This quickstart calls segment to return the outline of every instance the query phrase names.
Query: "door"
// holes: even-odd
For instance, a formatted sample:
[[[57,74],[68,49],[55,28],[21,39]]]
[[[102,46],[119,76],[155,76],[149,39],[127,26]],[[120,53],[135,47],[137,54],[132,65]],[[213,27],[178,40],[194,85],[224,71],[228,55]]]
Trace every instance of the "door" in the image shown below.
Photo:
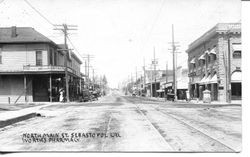
[[[33,80],[33,101],[36,102],[45,102],[49,101],[48,83],[48,78],[42,77],[41,78],[35,77]]]

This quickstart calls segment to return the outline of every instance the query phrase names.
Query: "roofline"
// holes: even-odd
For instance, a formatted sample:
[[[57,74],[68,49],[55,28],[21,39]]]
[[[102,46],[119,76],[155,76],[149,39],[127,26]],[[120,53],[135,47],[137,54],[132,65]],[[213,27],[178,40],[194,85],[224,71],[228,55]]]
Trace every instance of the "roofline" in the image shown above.
[[[56,44],[52,41],[12,41],[10,42],[0,42],[0,44],[20,44],[33,43],[37,44],[38,43],[47,43],[52,44],[56,46],[58,45]]]
[[[201,36],[190,44],[189,45],[187,51],[186,49],[186,53],[188,53],[192,50],[200,45],[206,41],[210,38],[220,33],[226,33],[228,31],[233,32],[233,29],[238,31],[241,32],[241,23],[239,22],[235,23],[217,23],[216,25],[206,32]],[[228,27],[231,26],[236,26],[236,28],[227,28],[226,30],[222,30],[219,28],[223,25],[227,25]],[[240,28],[237,28],[238,27]]]
[[[81,59],[76,56],[76,55],[72,50],[72,55],[80,64],[84,63],[80,60]]]

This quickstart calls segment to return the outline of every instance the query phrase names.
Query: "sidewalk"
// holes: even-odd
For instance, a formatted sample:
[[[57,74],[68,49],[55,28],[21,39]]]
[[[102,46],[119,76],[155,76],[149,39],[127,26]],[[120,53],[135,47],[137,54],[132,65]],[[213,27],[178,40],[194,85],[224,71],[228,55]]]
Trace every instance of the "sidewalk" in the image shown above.
[[[16,106],[9,104],[0,104],[0,108],[3,109],[1,113],[0,111],[0,128],[10,125],[17,122],[31,118],[37,116],[37,113],[40,108],[45,107],[51,105],[51,103],[31,103],[29,104],[16,104]]]
[[[198,100],[190,100],[188,103],[186,100],[182,100],[170,101],[168,100],[166,101],[165,98],[148,97],[140,97],[142,98],[149,101],[154,101],[165,102],[181,103],[194,104],[198,104],[211,105],[209,104],[213,105],[217,105],[216,104],[220,105],[224,105],[235,104],[240,105],[242,104],[242,100],[232,100],[231,103],[217,101],[213,101],[210,103],[202,103],[204,102],[200,100],[196,101]]]
[[[35,103],[31,102],[33,103],[26,103],[28,104],[24,103],[11,104],[5,103],[0,103],[0,113],[7,111],[14,111],[23,109],[37,106],[44,105],[44,103],[42,102]]]

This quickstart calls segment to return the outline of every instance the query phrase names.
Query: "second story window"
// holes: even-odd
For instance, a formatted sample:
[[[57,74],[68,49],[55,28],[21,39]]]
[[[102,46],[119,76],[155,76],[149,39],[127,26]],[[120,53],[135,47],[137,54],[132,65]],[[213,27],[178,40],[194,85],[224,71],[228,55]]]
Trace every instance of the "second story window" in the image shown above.
[[[41,66],[42,64],[42,51],[36,51],[36,64],[37,66]]]
[[[58,59],[57,54],[55,51],[54,56],[54,65],[57,65],[57,57]]]
[[[200,61],[199,59],[199,66],[201,67],[205,65],[205,60],[201,59]]]
[[[208,65],[209,64],[211,60],[210,55],[208,55],[207,58]]]
[[[234,59],[238,59],[241,58],[241,44],[239,43],[234,43],[233,45],[232,43],[233,54],[232,54]]]
[[[193,69],[194,70],[196,66],[195,63],[196,65],[195,58],[195,57],[191,59],[190,64],[190,69]]]
[[[241,58],[241,51],[234,51],[233,54],[233,58]]]
[[[205,63],[205,54],[203,54],[198,58],[199,66],[202,67]]]

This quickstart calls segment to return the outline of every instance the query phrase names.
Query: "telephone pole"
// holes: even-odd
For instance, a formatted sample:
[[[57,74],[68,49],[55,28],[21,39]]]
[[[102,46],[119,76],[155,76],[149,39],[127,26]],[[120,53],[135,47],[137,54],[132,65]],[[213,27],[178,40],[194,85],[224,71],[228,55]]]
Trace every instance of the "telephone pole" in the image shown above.
[[[176,62],[177,58],[176,56],[176,53],[180,53],[181,52],[176,52],[176,47],[178,47],[178,46],[174,44],[179,42],[175,42],[174,39],[174,26],[172,23],[172,43],[171,41],[173,59],[173,83],[172,88],[174,91],[174,98],[176,101],[177,97],[177,88],[176,73],[176,64],[177,66]]]
[[[68,70],[68,66],[67,62],[69,55],[69,50],[67,44],[68,32],[70,30],[78,30],[76,29],[77,25],[71,25],[63,24],[61,25],[54,25],[57,27],[62,27],[60,28],[56,28],[53,30],[61,30],[63,32],[64,36],[64,41],[65,49],[64,51],[66,52],[64,58],[65,74],[65,78],[66,94],[66,101],[68,102],[70,101],[69,96],[69,85]]]
[[[168,79],[168,62],[166,62],[166,76],[165,74],[166,78],[166,84],[164,90],[164,96],[167,101],[167,90],[165,88],[167,87]]]
[[[146,87],[145,89],[146,85],[146,80],[145,67],[145,58],[143,58],[143,65],[144,63],[143,68],[144,77],[143,80],[143,89],[144,95],[146,92],[145,93],[146,89]],[[145,90],[145,91],[144,92],[144,90]]]
[[[153,61],[153,66],[154,70],[153,68],[154,74],[153,73],[154,77],[154,82],[155,86],[154,84],[155,88],[154,87],[155,91],[156,91],[156,65],[157,63],[155,56],[155,46],[153,50],[154,55],[153,58],[154,56]],[[156,98],[157,96],[157,92],[156,92],[155,93]],[[152,81],[153,81],[153,80],[152,79]]]
[[[231,44],[230,39],[230,35],[228,30],[228,68],[227,72],[229,73],[227,73],[228,83],[227,81],[228,85],[227,83],[228,88],[227,95],[228,95],[227,98],[228,103],[231,103],[231,51],[230,46]]]
[[[166,85],[168,82],[168,62],[166,62]]]
[[[176,84],[175,86],[176,81],[175,66],[175,51],[174,36],[174,26],[172,23],[172,46],[173,60],[173,84],[172,88],[174,91],[174,98],[176,101]]]
[[[90,87],[90,66],[91,68],[90,64],[90,60],[95,57],[89,54],[87,54],[83,57],[81,57],[85,59],[85,74],[87,77],[86,82],[87,80],[87,89],[91,88]]]
[[[136,94],[138,91],[138,87],[137,74],[137,66],[136,69],[136,81],[135,79],[136,87]]]
[[[95,77],[94,79],[95,74],[94,73],[94,69],[92,69],[92,73],[93,77],[92,75],[93,86],[93,90],[94,90],[95,82]]]

